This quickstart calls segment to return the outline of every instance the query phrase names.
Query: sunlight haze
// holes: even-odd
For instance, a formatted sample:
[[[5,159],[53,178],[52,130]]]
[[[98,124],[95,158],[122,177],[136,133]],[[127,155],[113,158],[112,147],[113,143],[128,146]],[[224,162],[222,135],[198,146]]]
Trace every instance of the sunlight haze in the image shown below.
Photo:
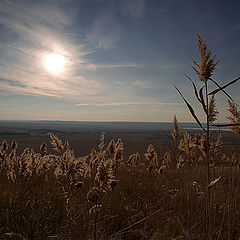
[[[38,1],[24,0],[0,0],[0,98],[1,120],[66,120],[89,121],[139,121],[170,122],[175,114],[181,122],[195,122],[174,86],[176,86],[193,106],[200,120],[204,122],[204,115],[199,104],[195,100],[191,82],[186,78],[185,74],[192,78],[199,87],[199,80],[189,65],[192,63],[191,56],[199,60],[199,53],[196,46],[196,33],[200,33],[219,62],[212,77],[221,86],[238,77],[240,62],[239,51],[240,19],[238,11],[240,5],[238,1],[203,1],[189,0],[185,1],[177,0],[160,1],[156,0],[93,0],[89,1],[85,0],[42,0]],[[227,96],[221,93],[217,93],[216,98],[220,122],[227,122]],[[239,103],[239,82],[234,85],[225,90]],[[216,85],[210,85],[211,90],[215,89]]]

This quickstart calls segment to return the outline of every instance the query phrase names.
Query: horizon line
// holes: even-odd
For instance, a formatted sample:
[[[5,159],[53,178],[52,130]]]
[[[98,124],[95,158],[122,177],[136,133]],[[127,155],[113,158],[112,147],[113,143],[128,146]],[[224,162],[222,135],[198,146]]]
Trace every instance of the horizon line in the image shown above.
[[[114,120],[101,120],[103,121],[95,120],[48,120],[44,119],[32,120],[14,119],[0,119],[0,122],[6,121],[5,122],[9,121],[13,121],[18,122],[16,121],[23,122],[29,122],[27,121],[36,122],[80,122],[105,123],[173,123],[173,119],[172,121],[126,121],[122,120],[118,121]],[[197,122],[191,122],[185,121],[187,122],[182,122],[178,121],[179,124],[184,123],[195,124],[199,125],[198,124]],[[219,124],[227,124],[224,122],[219,122]],[[206,122],[201,122],[202,124],[206,124]]]

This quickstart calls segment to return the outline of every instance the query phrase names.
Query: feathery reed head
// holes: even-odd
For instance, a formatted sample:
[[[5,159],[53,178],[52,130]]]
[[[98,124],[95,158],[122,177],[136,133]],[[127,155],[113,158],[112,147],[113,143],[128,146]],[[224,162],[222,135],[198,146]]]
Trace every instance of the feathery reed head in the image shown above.
[[[207,44],[204,42],[203,41],[200,35],[201,34],[197,34],[197,46],[200,53],[200,63],[196,63],[198,62],[193,58],[192,57],[193,65],[190,65],[193,69],[197,75],[200,80],[206,83],[208,81],[212,74],[218,62],[215,62],[215,55],[211,57],[212,53],[210,49],[209,51]]]
[[[114,156],[114,160],[117,161],[122,161],[123,159],[123,152],[124,148],[123,146],[123,142],[121,138],[119,138],[116,143],[115,145]]]
[[[227,117],[227,119],[229,119],[232,125],[233,124],[240,124],[240,111],[238,111],[237,107],[234,103],[229,100],[228,99],[229,107],[228,111],[230,112],[230,116]],[[240,135],[240,126],[234,125],[236,126],[230,126],[229,128],[234,132]]]
[[[217,118],[218,111],[216,109],[216,104],[214,95],[213,94],[209,103],[208,110],[208,115],[209,121],[210,123],[214,122]]]
[[[178,137],[181,132],[180,128],[179,130],[178,122],[176,116],[177,115],[174,115],[173,124],[174,129],[171,131],[171,134],[175,141],[176,141]]]
[[[127,165],[133,166],[137,166],[139,163],[140,158],[140,154],[139,153],[135,153],[131,155],[130,155],[127,162],[129,164]]]
[[[151,161],[157,157],[157,155],[152,144],[151,144],[148,146],[147,153],[144,154],[144,155],[146,159],[146,160]]]
[[[6,140],[5,138],[2,142],[1,146],[1,150],[4,151],[6,151],[8,149],[8,145]]]
[[[100,188],[104,191],[109,191],[112,189],[112,185],[110,184],[113,184],[112,181],[115,180],[115,177],[113,173],[113,169],[112,164],[113,164],[111,159],[110,159],[106,161],[101,161],[98,166],[97,168],[96,177],[95,175],[95,180],[99,182],[99,184]]]
[[[41,155],[41,157],[45,156],[47,153],[47,146],[45,140],[40,147]]]
[[[109,144],[107,148],[107,149],[110,154],[114,154],[115,146],[115,142],[113,138],[109,143]]]
[[[99,146],[100,152],[103,151],[105,138],[105,134],[103,131],[100,138],[100,142],[98,148]]]
[[[204,156],[205,158],[207,154],[207,135],[206,134],[202,134],[201,142],[200,149],[202,152]]]
[[[11,146],[12,150],[16,150],[17,148],[17,143],[15,139],[14,139],[11,144]]]
[[[53,144],[53,150],[58,151],[56,152],[62,153],[64,149],[64,147],[61,140],[55,135],[52,133],[48,133],[48,134],[50,137],[52,141],[51,142],[52,146]]]

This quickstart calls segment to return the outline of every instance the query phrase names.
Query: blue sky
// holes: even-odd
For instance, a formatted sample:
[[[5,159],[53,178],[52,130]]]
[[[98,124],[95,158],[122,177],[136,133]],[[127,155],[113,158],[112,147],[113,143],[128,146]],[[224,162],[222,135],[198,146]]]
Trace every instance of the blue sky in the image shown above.
[[[47,0],[43,1],[19,0],[0,0],[0,106],[1,112],[0,119],[45,120],[113,121],[172,121],[174,113],[180,122],[193,122],[192,118],[174,87],[175,84],[194,107],[200,119],[204,121],[204,116],[194,98],[191,83],[185,78],[184,73],[196,80],[197,87],[201,84],[189,66],[192,57],[198,58],[198,52],[196,48],[196,33],[199,32],[210,48],[216,55],[219,62],[213,77],[221,86],[240,75],[240,53],[239,49],[240,27],[240,19],[239,14],[240,2],[231,0],[229,1],[163,0]],[[46,55],[51,53],[59,54],[65,57],[66,63],[64,70],[61,74],[55,75],[47,71],[44,62]],[[216,96],[220,121],[225,122],[227,114],[227,100],[224,94],[220,93]],[[239,83],[226,89],[239,104]]]

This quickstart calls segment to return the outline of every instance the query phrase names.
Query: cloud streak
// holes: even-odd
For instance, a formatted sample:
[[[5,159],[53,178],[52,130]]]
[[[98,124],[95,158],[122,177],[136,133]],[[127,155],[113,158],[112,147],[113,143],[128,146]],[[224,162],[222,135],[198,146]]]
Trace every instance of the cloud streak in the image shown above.
[[[166,105],[183,105],[182,103],[178,103],[162,102],[115,102],[111,103],[80,103],[75,105],[80,107],[83,106],[97,106],[101,107],[110,106],[120,106],[137,105],[161,105],[159,106]]]
[[[150,84],[152,83],[137,80],[133,82],[132,81],[132,85],[135,87],[137,87],[145,89],[152,88],[153,86],[153,84]]]
[[[88,31],[86,39],[94,44],[97,43],[98,47],[106,49],[112,48],[117,41],[119,40],[121,32],[121,26],[117,20],[116,19],[111,9],[107,9],[109,10],[105,11],[96,18],[93,25],[92,26]]]
[[[107,69],[124,68],[137,68],[142,66],[139,64],[129,63],[125,63],[127,64],[86,64],[86,68],[92,70]]]

